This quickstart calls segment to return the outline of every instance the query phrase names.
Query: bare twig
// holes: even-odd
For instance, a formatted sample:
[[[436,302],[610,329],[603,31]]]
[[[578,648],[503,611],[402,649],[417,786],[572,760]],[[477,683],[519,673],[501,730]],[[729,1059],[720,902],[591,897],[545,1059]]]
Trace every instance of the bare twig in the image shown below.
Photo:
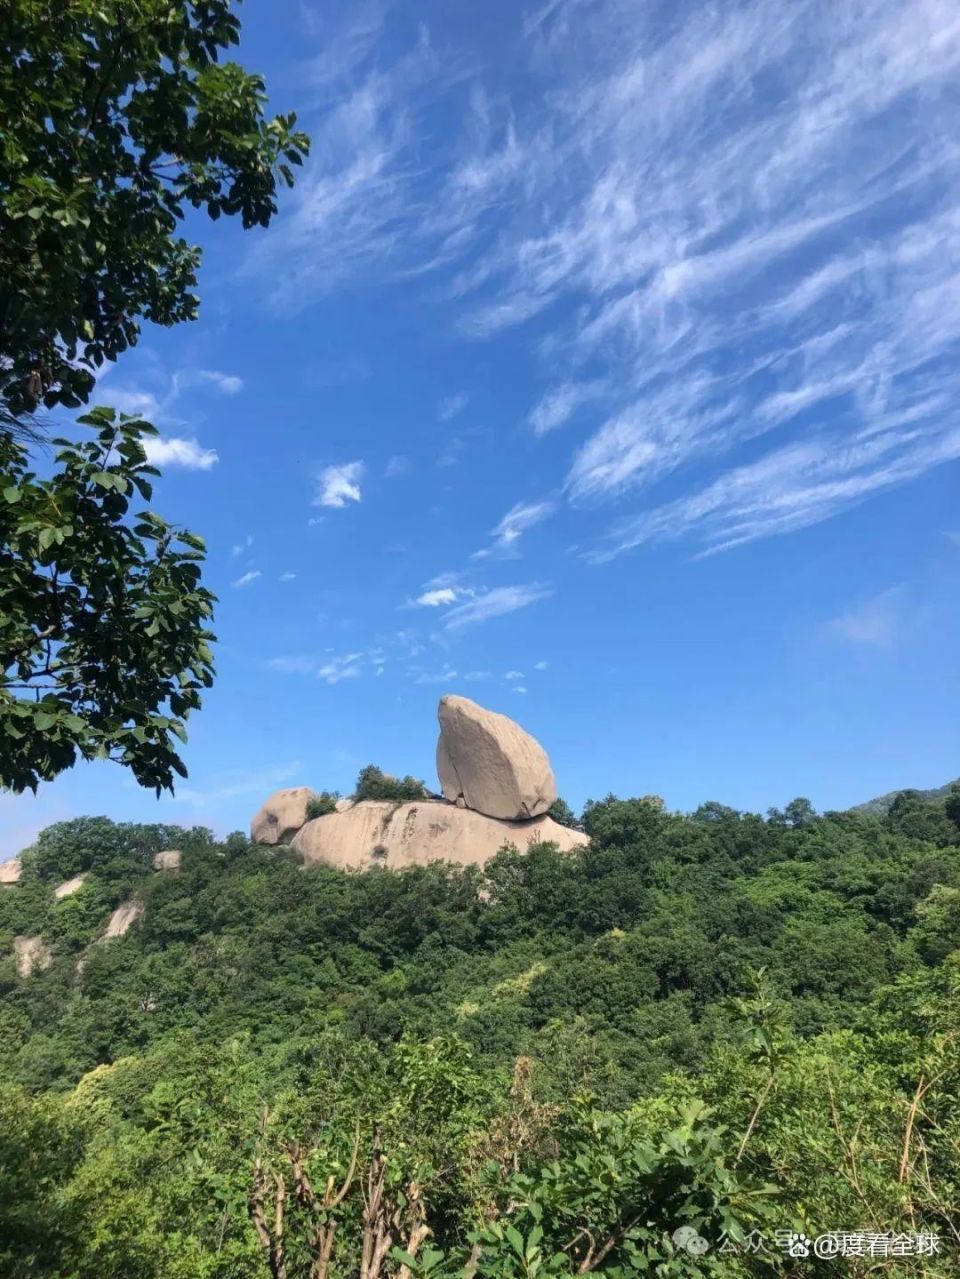
[[[759,1116],[774,1083],[776,1075],[771,1073],[757,1102],[733,1162],[733,1167],[737,1166],[744,1152],[758,1120]]]

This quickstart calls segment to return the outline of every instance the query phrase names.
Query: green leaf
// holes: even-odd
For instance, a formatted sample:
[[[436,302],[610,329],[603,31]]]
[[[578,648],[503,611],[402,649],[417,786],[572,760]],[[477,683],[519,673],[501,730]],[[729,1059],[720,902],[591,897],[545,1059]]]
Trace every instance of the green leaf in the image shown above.
[[[525,1254],[524,1240],[520,1233],[514,1226],[507,1224],[505,1227],[505,1235],[507,1239],[517,1256],[524,1260]]]

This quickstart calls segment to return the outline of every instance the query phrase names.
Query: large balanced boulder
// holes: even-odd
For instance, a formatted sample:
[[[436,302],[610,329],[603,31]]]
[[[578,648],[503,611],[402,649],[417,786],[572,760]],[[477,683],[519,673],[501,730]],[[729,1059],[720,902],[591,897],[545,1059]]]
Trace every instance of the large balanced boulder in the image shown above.
[[[307,820],[306,805],[315,792],[309,786],[280,789],[270,797],[254,817],[251,823],[251,839],[256,843],[271,845],[289,842]]]
[[[532,843],[552,842],[565,852],[588,842],[586,835],[563,826],[546,816],[520,822],[502,821],[443,801],[422,801],[400,804],[384,801],[362,801],[343,812],[334,812],[307,822],[291,842],[305,864],[322,862],[339,868],[362,870],[376,865],[394,869],[441,860],[463,865],[482,865],[508,843],[525,853]]]
[[[557,798],[556,783],[546,752],[536,740],[505,715],[490,711],[463,696],[448,695],[441,697],[438,712],[441,731],[437,749],[437,769],[444,797],[454,802],[461,798],[467,808],[492,818],[507,819],[529,819],[545,814]]]

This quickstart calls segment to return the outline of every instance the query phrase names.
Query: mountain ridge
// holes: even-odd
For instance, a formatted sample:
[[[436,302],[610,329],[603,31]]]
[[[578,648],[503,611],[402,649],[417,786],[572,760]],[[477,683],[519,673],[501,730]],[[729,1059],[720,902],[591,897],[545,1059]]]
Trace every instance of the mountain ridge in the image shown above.
[[[936,802],[946,797],[954,786],[960,785],[960,776],[936,788],[922,789],[903,787],[874,798],[852,807],[849,811],[867,813],[881,816],[886,815],[897,796],[908,791],[914,791],[919,799],[924,802]]]

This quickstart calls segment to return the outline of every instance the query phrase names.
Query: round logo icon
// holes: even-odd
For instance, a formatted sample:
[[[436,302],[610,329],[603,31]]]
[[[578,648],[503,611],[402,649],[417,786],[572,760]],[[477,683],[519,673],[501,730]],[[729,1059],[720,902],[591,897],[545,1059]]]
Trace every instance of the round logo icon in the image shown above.
[[[685,1224],[672,1233],[672,1240],[677,1249],[683,1249],[691,1255],[700,1256],[706,1253],[709,1248],[709,1242],[699,1234],[694,1227]]]

